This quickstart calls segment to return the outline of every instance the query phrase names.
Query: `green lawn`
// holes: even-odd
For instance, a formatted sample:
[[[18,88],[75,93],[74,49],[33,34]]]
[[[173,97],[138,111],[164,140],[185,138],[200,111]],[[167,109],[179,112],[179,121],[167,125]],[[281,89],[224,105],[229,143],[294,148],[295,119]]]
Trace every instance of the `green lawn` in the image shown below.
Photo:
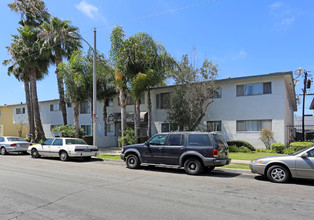
[[[231,161],[231,164],[221,167],[223,168],[227,168],[240,169],[250,169],[249,166],[249,164],[241,163],[232,163]]]
[[[101,154],[96,157],[98,158],[106,159],[121,160],[120,155],[116,155],[106,154]]]
[[[229,158],[239,160],[250,160],[250,161],[257,158],[266,156],[277,155],[277,153],[273,153],[257,152],[244,153],[238,152],[230,152],[229,154]]]

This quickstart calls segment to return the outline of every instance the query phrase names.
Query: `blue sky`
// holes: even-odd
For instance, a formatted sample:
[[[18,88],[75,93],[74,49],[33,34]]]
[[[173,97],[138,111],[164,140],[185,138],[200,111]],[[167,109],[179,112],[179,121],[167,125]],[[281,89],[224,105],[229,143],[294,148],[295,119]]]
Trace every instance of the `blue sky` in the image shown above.
[[[56,16],[62,19],[71,20],[72,24],[79,28],[82,35],[88,42],[93,43],[93,27],[97,28],[97,48],[108,57],[110,46],[110,33],[115,25],[121,25],[128,36],[141,32],[145,32],[149,34],[157,41],[163,44],[173,57],[179,60],[183,54],[195,55],[195,64],[200,67],[205,57],[219,64],[219,78],[247,76],[285,71],[293,71],[300,67],[310,71],[314,71],[313,59],[314,43],[314,0],[286,0],[280,1],[262,0],[241,0],[237,1],[223,0],[212,1],[196,0],[117,0],[113,1],[107,0],[44,0],[51,15]],[[5,46],[9,45],[11,38],[10,34],[15,34],[20,16],[12,11],[6,5],[14,0],[1,0],[0,7],[1,28],[0,43],[0,58],[1,62],[9,57]],[[13,77],[7,77],[7,68],[0,64],[0,105],[24,102],[25,98],[23,83],[19,82]],[[46,78],[38,83],[38,95],[40,101],[58,98],[56,78],[54,71],[55,67],[51,66],[49,74]],[[306,108],[308,108],[314,96],[308,96],[306,100]],[[296,87],[296,94],[302,93],[302,83]],[[83,49],[87,50],[89,46],[85,44]],[[314,93],[314,89],[310,89],[308,93]],[[298,105],[299,115],[302,107]],[[314,113],[307,109],[307,113]]]

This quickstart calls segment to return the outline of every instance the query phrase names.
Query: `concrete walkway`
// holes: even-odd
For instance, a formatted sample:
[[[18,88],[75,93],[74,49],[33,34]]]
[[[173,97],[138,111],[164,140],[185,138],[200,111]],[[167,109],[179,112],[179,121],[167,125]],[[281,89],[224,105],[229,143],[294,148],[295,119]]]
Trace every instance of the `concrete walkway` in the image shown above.
[[[121,151],[121,148],[119,147],[99,147],[99,153],[102,154],[119,155],[120,155]],[[248,164],[252,161],[248,160],[238,160],[232,159],[232,163],[241,163]]]

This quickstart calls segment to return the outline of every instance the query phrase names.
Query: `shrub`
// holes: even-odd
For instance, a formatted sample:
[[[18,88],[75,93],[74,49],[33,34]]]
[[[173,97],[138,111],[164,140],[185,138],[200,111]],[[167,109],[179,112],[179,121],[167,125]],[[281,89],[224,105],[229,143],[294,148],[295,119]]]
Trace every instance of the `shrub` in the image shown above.
[[[290,142],[289,148],[295,152],[311,146],[314,145],[314,143],[312,142],[292,142],[291,144]]]
[[[285,144],[279,143],[274,143],[270,145],[272,146],[269,148],[277,153],[282,154],[286,148]]]
[[[275,153],[277,152],[271,149],[257,149],[257,152],[268,153]]]
[[[123,138],[121,135],[118,139],[118,141],[119,147],[123,146],[123,142],[125,141],[126,145],[129,145],[134,144],[137,137],[135,137],[135,134],[133,129],[131,128],[127,128],[124,133],[124,134]],[[121,132],[123,132],[122,130]]]
[[[229,152],[245,152],[243,153],[251,152],[251,150],[245,147],[238,147],[234,145],[230,145],[232,146],[229,146]]]
[[[286,154],[291,154],[295,152],[292,148],[288,147],[290,148],[286,148],[283,153]]]
[[[234,146],[232,145],[239,147],[237,148],[243,147],[247,148],[251,151],[255,151],[255,148],[249,143],[245,141],[239,140],[235,140],[231,141],[227,141],[227,142],[229,146]]]
[[[274,133],[271,130],[267,129],[262,129],[260,133],[260,139],[264,144],[266,147],[266,149],[270,149],[271,145],[271,143],[272,143],[274,139],[273,138]]]

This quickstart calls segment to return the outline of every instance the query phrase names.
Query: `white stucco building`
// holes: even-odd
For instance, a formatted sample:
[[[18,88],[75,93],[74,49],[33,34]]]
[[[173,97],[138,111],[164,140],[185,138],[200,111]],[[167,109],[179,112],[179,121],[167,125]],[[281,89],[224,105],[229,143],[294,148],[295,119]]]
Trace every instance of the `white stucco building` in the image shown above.
[[[261,129],[266,128],[271,129],[274,133],[274,137],[275,141],[287,144],[293,139],[291,130],[294,124],[293,114],[297,109],[295,92],[292,72],[279,72],[270,74],[233,78],[218,80],[216,81],[220,88],[215,98],[213,103],[209,105],[207,112],[201,123],[202,130],[214,130],[222,133],[226,140],[244,140],[250,143],[257,148],[261,148],[265,146],[259,139]],[[112,146],[117,145],[117,137],[121,128],[120,109],[118,95],[107,103],[108,120],[108,136],[104,138],[104,122],[102,118],[103,103],[97,102],[97,113],[99,120],[97,127],[97,133],[98,137],[97,142],[99,146]],[[165,104],[169,99],[169,95],[173,89],[173,86],[156,88],[151,90],[152,108],[152,134],[170,131],[173,126],[166,122],[167,116],[167,110]],[[52,100],[39,102],[42,122],[46,137],[52,137],[51,129],[55,126],[62,124],[62,115],[59,109],[59,100]],[[85,135],[91,135],[91,124],[90,103],[81,104],[80,111],[79,122],[81,127],[85,130]],[[147,132],[147,94],[145,94],[141,100],[141,136],[146,136]],[[14,124],[23,118],[27,121],[27,115],[26,104],[9,105],[14,108]],[[127,122],[130,127],[133,127],[133,116],[134,108],[132,99],[128,99],[127,112]],[[68,105],[67,110],[68,123],[73,125],[73,107]]]

